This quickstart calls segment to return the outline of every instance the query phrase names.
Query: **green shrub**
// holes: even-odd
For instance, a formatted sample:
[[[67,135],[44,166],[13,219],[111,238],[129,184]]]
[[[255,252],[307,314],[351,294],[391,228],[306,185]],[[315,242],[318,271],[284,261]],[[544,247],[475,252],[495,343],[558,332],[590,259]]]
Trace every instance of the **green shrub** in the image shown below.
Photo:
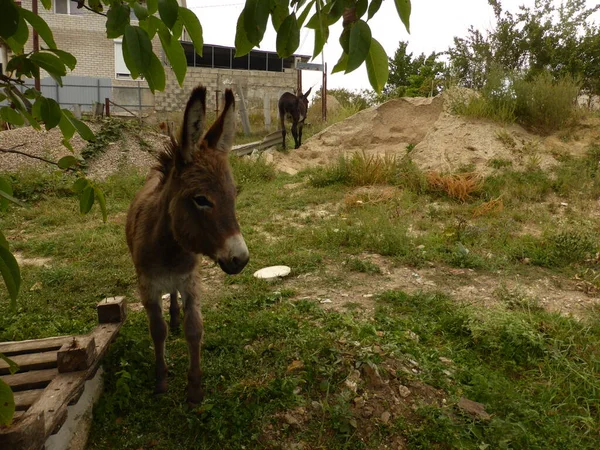
[[[529,80],[517,79],[514,83],[514,89],[516,96],[516,103],[515,114],[519,122],[543,134],[547,134],[560,129],[569,124],[575,119],[576,115],[575,105],[580,86],[576,80],[568,76],[555,80],[550,73],[544,72]]]
[[[272,181],[276,176],[276,171],[273,164],[267,162],[265,158],[261,156],[255,159],[246,157],[241,158],[232,154],[230,159],[235,181],[240,185]]]

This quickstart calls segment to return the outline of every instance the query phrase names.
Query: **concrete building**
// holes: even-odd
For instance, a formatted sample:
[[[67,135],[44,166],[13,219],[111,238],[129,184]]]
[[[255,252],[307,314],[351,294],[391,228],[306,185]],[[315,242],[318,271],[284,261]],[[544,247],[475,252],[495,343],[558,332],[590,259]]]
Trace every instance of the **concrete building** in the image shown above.
[[[132,79],[123,59],[120,39],[107,39],[106,34],[106,18],[84,9],[78,9],[75,0],[54,0],[50,11],[45,9],[39,4],[38,13],[48,24],[52,31],[58,48],[68,51],[77,58],[77,67],[65,77],[64,88],[59,88],[49,76],[42,81],[42,90],[45,95],[55,98],[64,107],[70,107],[77,102],[85,109],[86,103],[103,102],[106,96],[114,102],[134,110],[178,111],[182,110],[190,90],[200,83],[208,87],[209,95],[209,108],[217,108],[215,93],[229,86],[240,86],[250,110],[263,108],[268,103],[274,106],[282,92],[295,90],[298,82],[298,72],[294,67],[296,58],[306,62],[309,56],[295,56],[283,59],[274,52],[253,51],[241,58],[234,58],[234,48],[205,44],[202,56],[198,55],[184,33],[182,43],[189,64],[184,86],[180,87],[170,67],[157,37],[153,39],[153,49],[165,65],[166,89],[152,95],[145,81]],[[31,10],[33,0],[22,0],[22,7]],[[30,38],[26,52],[31,50],[32,42]],[[134,24],[136,19],[132,9],[131,18]],[[179,0],[180,4],[185,5],[185,0]],[[40,47],[45,45],[40,38]]]

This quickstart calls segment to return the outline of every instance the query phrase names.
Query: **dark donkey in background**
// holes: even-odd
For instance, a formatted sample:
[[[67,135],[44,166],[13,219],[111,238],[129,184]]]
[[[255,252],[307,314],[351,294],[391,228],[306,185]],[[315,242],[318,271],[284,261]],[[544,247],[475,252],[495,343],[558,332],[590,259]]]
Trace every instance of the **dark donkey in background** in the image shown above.
[[[278,104],[279,113],[283,142],[283,148],[286,149],[286,140],[285,117],[288,116],[292,121],[291,131],[295,142],[295,149],[300,148],[302,137],[302,131],[308,108],[308,96],[312,90],[312,86],[305,94],[295,95],[286,91],[280,98]]]
[[[190,361],[188,376],[187,397],[189,402],[198,403],[202,400],[200,361],[200,347],[203,334],[203,326],[199,303],[198,255],[203,254],[217,262],[223,271],[229,274],[239,274],[249,261],[249,253],[238,224],[235,213],[236,189],[228,159],[235,132],[234,96],[231,90],[226,89],[224,110],[204,136],[206,89],[198,86],[192,93],[186,106],[179,143],[171,134],[171,142],[159,157],[159,164],[151,170],[145,184],[130,205],[127,219],[126,236],[137,274],[141,299],[149,319],[150,332],[154,343],[156,362],[156,394],[167,391],[167,367],[165,361],[165,343],[167,328],[162,312],[162,293],[170,292],[170,328],[177,328],[181,323],[177,292],[181,293],[184,312],[184,332],[188,345]]]

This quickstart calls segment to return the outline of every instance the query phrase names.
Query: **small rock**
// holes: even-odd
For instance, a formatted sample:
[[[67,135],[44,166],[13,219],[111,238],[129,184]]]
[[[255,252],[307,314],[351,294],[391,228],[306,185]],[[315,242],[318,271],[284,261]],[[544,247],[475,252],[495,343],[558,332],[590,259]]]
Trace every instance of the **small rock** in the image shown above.
[[[486,421],[491,419],[490,414],[485,411],[485,406],[481,403],[473,401],[463,397],[462,396],[457,405],[462,411],[468,414],[477,419]]]
[[[357,383],[354,381],[347,379],[344,382],[345,385],[352,391],[356,393],[357,391]]]
[[[363,409],[363,417],[368,418],[369,418],[373,415],[373,411],[374,411],[372,407],[368,406]]]
[[[405,385],[400,385],[398,389],[399,393],[402,398],[407,398],[411,393],[411,392],[408,387],[404,386]]]
[[[321,408],[321,403],[317,401],[312,401],[311,403],[311,407],[315,410],[320,410]]]
[[[406,330],[408,331],[405,331],[406,336],[411,339],[418,343],[419,341],[419,337],[417,334],[410,330]]]
[[[420,250],[423,250],[425,247],[425,245],[422,245],[422,244],[416,247],[416,248]]]
[[[442,363],[447,364],[452,364],[453,362],[454,361],[450,359],[445,357],[439,357],[439,359]]]
[[[568,206],[568,203],[564,202],[561,202],[560,205],[564,207]]]
[[[362,408],[365,404],[365,399],[361,396],[357,396],[359,397],[355,397],[353,400],[354,405],[358,408]]]
[[[372,366],[368,364],[362,365],[362,370],[367,382],[372,386],[376,387],[384,384],[382,379],[377,369]]]
[[[391,413],[388,411],[386,411],[382,413],[380,418],[383,424],[387,424],[389,421],[391,417]]]
[[[322,300],[319,302],[322,304],[328,304],[332,303],[332,300],[327,298]]]
[[[375,295],[371,294],[365,294],[364,293],[363,298],[371,298]]]
[[[300,426],[300,424],[298,420],[292,415],[288,413],[287,412],[284,416],[284,418],[285,422],[291,426],[298,427]]]
[[[41,282],[37,281],[39,282],[34,283],[30,289],[30,291],[40,291],[42,289],[42,285]]]

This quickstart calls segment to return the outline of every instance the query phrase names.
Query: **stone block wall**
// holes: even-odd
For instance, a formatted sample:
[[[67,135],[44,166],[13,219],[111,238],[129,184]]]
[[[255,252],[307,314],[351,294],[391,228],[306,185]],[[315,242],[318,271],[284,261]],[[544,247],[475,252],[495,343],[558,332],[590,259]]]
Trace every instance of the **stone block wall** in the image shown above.
[[[257,113],[262,114],[265,97],[269,97],[272,111],[276,106],[280,95],[287,91],[293,92],[297,83],[297,71],[293,69],[287,69],[283,72],[276,72],[188,67],[187,73],[183,87],[179,86],[174,74],[170,68],[166,68],[167,82],[165,91],[155,93],[155,110],[160,111],[183,111],[189,94],[193,88],[200,84],[207,87],[207,109],[214,111],[216,106],[216,91],[220,90],[221,94],[228,86],[235,90],[235,86],[239,85],[243,91],[249,114]],[[218,103],[222,106],[221,98]]]

